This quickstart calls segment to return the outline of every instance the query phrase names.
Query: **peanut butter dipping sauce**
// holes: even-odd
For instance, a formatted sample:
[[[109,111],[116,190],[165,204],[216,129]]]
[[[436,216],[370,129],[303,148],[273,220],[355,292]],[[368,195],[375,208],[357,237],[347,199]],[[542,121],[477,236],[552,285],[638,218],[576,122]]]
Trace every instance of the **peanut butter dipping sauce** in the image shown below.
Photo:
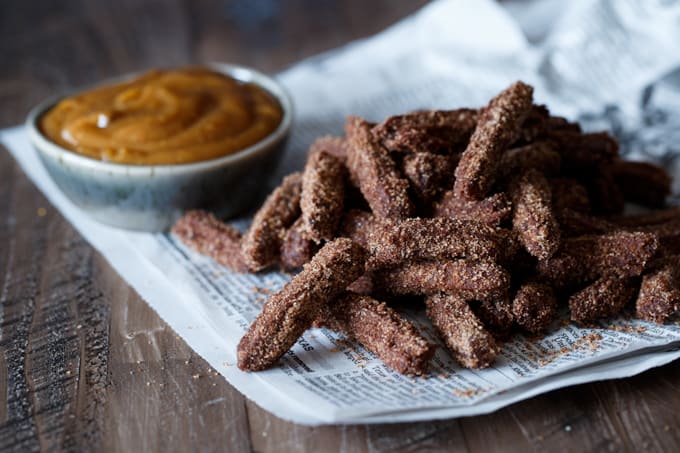
[[[234,153],[258,142],[274,131],[282,120],[282,108],[271,95],[257,85],[242,82],[222,74],[199,67],[166,71],[151,71],[131,81],[95,89],[61,101],[40,119],[40,128],[49,139],[67,149],[92,158],[123,164],[154,165],[189,163],[211,159]]]

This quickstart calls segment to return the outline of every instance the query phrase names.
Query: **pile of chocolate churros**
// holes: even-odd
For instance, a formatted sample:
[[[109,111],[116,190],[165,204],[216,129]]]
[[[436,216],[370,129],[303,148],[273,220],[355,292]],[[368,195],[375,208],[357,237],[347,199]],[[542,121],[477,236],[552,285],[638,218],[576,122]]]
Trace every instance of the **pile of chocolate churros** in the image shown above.
[[[344,137],[321,137],[311,145],[304,171],[290,175],[269,195],[244,235],[205,211],[191,211],[177,221],[172,232],[189,246],[237,272],[261,272],[277,265],[286,270],[302,269],[281,290],[271,295],[238,345],[238,367],[250,371],[268,369],[311,327],[324,327],[343,334],[377,355],[386,365],[403,374],[424,374],[436,348],[398,310],[399,306],[422,307],[450,353],[465,368],[484,368],[493,363],[502,342],[515,332],[540,333],[554,321],[562,304],[569,307],[572,321],[585,326],[617,314],[629,304],[635,304],[636,317],[663,324],[680,309],[680,208],[664,208],[672,180],[663,169],[647,163],[624,161],[619,155],[617,142],[606,133],[583,133],[579,125],[550,114],[545,106],[533,104],[533,88],[518,81],[497,95],[484,108],[443,111],[419,111],[387,118],[378,125],[357,117],[347,118]],[[642,214],[623,216],[625,201],[652,208]]]

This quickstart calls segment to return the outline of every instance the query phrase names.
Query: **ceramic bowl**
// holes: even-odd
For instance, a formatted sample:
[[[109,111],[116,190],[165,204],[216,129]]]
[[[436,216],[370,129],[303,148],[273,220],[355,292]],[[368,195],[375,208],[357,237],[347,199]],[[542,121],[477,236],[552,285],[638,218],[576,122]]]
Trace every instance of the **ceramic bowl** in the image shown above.
[[[56,184],[70,200],[97,221],[120,228],[143,231],[164,231],[185,211],[191,209],[207,209],[224,218],[232,217],[247,210],[262,195],[266,181],[279,161],[292,124],[293,110],[290,98],[281,85],[272,78],[247,67],[216,63],[205,65],[211,69],[245,82],[255,83],[273,95],[282,107],[283,117],[277,129],[262,140],[231,155],[194,163],[171,165],[132,165],[106,162],[86,157],[57,145],[44,136],[38,127],[39,119],[61,99],[76,92],[58,95],[38,105],[30,112],[26,121],[27,132],[42,162]],[[120,82],[137,74],[104,83]]]

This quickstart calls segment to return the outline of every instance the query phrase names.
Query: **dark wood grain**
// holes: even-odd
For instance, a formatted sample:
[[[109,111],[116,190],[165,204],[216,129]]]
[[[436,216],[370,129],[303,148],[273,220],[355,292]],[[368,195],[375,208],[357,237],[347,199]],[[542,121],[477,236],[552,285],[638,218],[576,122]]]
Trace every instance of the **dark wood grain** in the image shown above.
[[[282,421],[248,401],[221,378],[172,331],[44,199],[5,152],[0,153],[0,451],[67,450],[161,451],[212,450],[243,451],[571,451],[677,451],[680,444],[680,363],[675,363],[629,379],[584,385],[550,393],[485,416],[408,424],[305,427]],[[232,61],[275,72],[300,59],[375,32],[418,8],[423,1],[299,0],[218,1],[143,0],[64,0],[57,2],[0,2],[0,127],[20,123],[31,106],[52,93],[131,71],[205,61]]]

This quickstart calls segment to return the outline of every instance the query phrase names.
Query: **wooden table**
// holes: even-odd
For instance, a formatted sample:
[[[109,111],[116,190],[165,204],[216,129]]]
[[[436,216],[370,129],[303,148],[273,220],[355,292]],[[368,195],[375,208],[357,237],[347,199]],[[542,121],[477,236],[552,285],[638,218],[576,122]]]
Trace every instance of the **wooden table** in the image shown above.
[[[568,388],[522,402],[491,415],[453,420],[393,425],[366,425],[311,428],[282,421],[248,401],[219,376],[172,331],[49,204],[6,153],[0,154],[0,450],[111,449],[122,451],[170,450],[287,451],[385,451],[439,449],[487,451],[504,450],[678,450],[680,439],[680,362],[632,378]],[[54,92],[143,68],[209,61],[234,61],[272,72],[307,56],[378,31],[418,8],[424,1],[301,0],[163,1],[159,0],[81,1],[72,0],[56,2],[13,1],[0,3],[0,127],[12,126],[22,121],[31,106]]]

